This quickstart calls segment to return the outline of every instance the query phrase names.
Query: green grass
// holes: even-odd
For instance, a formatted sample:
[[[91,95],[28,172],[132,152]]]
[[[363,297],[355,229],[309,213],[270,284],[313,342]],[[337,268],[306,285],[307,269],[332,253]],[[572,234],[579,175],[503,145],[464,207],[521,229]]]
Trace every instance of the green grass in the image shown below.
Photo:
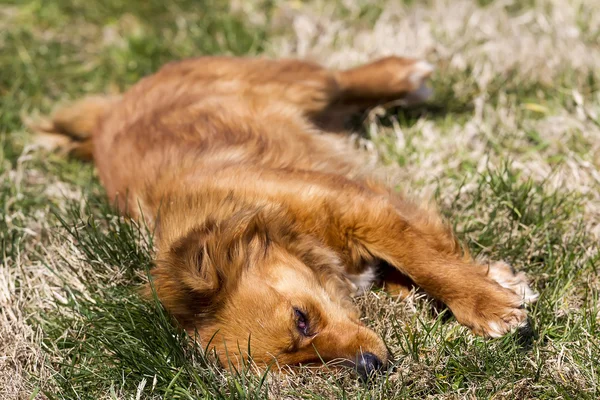
[[[432,82],[436,94],[429,104],[417,108],[392,110],[383,116],[363,115],[361,131],[374,143],[383,162],[399,172],[403,187],[431,193],[475,255],[505,260],[528,273],[541,297],[530,310],[537,334],[526,344],[513,334],[493,341],[477,338],[419,295],[402,302],[376,291],[358,299],[367,323],[383,336],[395,357],[389,372],[366,385],[347,372],[301,369],[285,374],[256,374],[248,367],[234,374],[225,370],[191,338],[178,330],[158,302],[143,300],[139,293],[153,263],[152,233],[115,215],[90,165],[34,151],[28,146],[30,135],[21,117],[49,113],[55,105],[88,94],[123,90],[167,61],[204,54],[278,55],[285,44],[299,41],[287,14],[327,15],[344,21],[346,29],[369,33],[391,6],[383,0],[331,8],[318,0],[307,4],[255,1],[233,9],[223,1],[121,1],[5,1],[0,6],[0,333],[0,382],[0,398],[48,397],[53,399],[144,398],[343,398],[350,399],[425,398],[536,398],[595,399],[600,395],[600,317],[597,233],[600,183],[593,179],[600,169],[599,149],[600,79],[597,70],[580,71],[568,58],[552,67],[553,81],[525,72],[522,59],[509,71],[500,68],[483,87],[477,71],[488,59],[474,51],[482,40],[465,24],[460,46],[470,55],[463,70],[433,51],[428,55],[439,63]],[[435,39],[442,42],[452,29],[442,26],[453,10],[436,11],[434,2],[405,1],[401,12],[431,12],[423,20],[441,32]],[[579,41],[596,57],[594,38],[600,37],[593,21],[600,16],[599,7],[573,7],[577,26],[585,28]],[[548,13],[555,7],[571,7],[560,2],[528,1],[501,8],[512,22],[527,12]],[[494,1],[464,2],[485,14],[495,6]],[[331,40],[329,54],[341,52],[346,42]],[[584,106],[578,103],[572,92],[580,93]],[[322,26],[321,37],[331,34]]]

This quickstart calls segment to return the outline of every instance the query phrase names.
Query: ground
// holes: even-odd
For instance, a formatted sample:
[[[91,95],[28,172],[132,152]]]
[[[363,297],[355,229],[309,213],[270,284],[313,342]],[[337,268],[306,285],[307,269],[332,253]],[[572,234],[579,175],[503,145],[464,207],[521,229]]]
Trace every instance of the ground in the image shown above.
[[[234,1],[200,0],[159,1],[5,0],[0,3],[0,355],[0,398],[332,398],[553,398],[594,399],[600,397],[600,281],[598,277],[600,222],[600,35],[600,2],[581,0],[406,0]],[[86,94],[120,92],[167,61],[195,55],[221,54],[305,57],[333,67],[349,67],[382,55],[397,54],[421,57],[436,65],[431,102],[422,107],[378,109],[357,117],[356,135],[358,144],[396,172],[398,188],[436,201],[475,255],[504,260],[530,275],[541,300],[530,310],[537,334],[528,344],[511,335],[494,341],[475,337],[446,314],[435,314],[429,301],[417,294],[402,302],[376,290],[357,299],[364,312],[364,321],[383,336],[395,357],[392,370],[376,381],[365,385],[346,372],[304,370],[258,376],[246,370],[228,374],[175,328],[157,303],[142,301],[137,293],[152,263],[152,234],[117,217],[105,198],[91,165],[41,152],[33,146],[26,123]]]

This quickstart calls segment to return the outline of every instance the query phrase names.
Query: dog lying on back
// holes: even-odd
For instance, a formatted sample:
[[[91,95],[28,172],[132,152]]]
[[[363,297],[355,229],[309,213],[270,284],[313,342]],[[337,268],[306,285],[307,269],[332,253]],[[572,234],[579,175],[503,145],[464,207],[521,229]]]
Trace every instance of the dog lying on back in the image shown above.
[[[341,360],[355,366],[363,376],[386,366],[390,356],[382,339],[362,323],[351,297],[377,282],[394,293],[406,293],[414,284],[447,305],[458,321],[479,335],[496,337],[527,325],[527,313],[522,304],[536,300],[523,273],[517,274],[504,262],[483,265],[472,259],[437,213],[406,198],[379,181],[345,137],[324,129],[343,114],[420,93],[432,67],[422,61],[391,56],[350,70],[336,71],[303,61],[204,57],[168,64],[157,73],[142,80],[119,98],[90,98],[58,112],[43,129],[42,137],[85,157],[92,157],[109,198],[128,216],[150,220],[156,227],[157,256],[151,279],[159,300],[184,328],[217,353],[223,365],[244,359],[249,348],[254,363],[289,365]]]

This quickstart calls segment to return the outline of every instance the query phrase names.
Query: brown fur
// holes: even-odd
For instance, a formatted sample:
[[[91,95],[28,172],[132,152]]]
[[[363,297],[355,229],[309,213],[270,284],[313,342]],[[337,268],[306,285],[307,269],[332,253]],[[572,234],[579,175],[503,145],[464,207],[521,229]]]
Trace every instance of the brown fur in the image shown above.
[[[103,185],[124,213],[156,222],[158,254],[152,277],[158,297],[186,330],[199,332],[199,340],[214,347],[223,362],[245,356],[249,341],[254,362],[292,364],[338,359],[354,361],[357,354],[370,351],[386,363],[389,355],[382,340],[362,323],[350,298],[354,293],[353,277],[364,272],[369,265],[387,265],[387,286],[401,292],[413,283],[447,305],[459,321],[478,334],[496,336],[526,323],[526,311],[522,309],[523,298],[514,287],[492,279],[489,268],[472,260],[437,213],[410,201],[378,181],[364,165],[364,159],[340,136],[317,128],[331,125],[333,116],[402,97],[417,90],[430,73],[415,60],[391,57],[351,70],[337,72],[303,61],[206,57],[171,63],[133,87],[119,99],[87,101],[59,114],[48,130],[71,136],[82,149],[90,144],[84,132],[93,132],[93,156]],[[299,332],[294,307],[304,311],[311,327],[308,336]]]

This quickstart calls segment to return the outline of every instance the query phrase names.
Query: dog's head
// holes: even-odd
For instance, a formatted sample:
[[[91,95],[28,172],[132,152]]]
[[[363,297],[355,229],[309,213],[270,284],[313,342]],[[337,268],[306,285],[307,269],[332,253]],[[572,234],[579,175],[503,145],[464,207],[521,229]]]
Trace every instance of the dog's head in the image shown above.
[[[388,360],[388,351],[379,336],[360,322],[358,311],[350,298],[350,287],[343,273],[343,268],[337,255],[314,238],[295,233],[271,215],[267,218],[259,213],[238,213],[224,221],[206,223],[191,230],[159,254],[156,267],[152,272],[155,289],[162,303],[190,333],[198,334],[203,346],[215,349],[223,365],[237,365],[249,356],[254,363],[265,365],[276,362],[280,365],[292,365],[336,361],[357,366],[359,373],[368,374],[385,365]]]

